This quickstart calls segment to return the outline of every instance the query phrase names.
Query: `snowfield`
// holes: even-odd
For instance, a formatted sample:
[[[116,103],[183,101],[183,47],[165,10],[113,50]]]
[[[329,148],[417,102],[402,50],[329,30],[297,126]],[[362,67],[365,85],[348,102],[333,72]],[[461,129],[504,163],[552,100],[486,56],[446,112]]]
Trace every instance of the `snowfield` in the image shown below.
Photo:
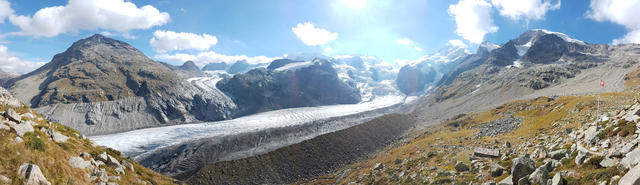
[[[187,124],[143,129],[114,134],[94,136],[90,137],[96,144],[116,149],[123,152],[128,156],[135,158],[142,155],[149,154],[158,149],[200,139],[224,136],[236,135],[244,133],[250,133],[267,129],[286,127],[302,124],[318,120],[355,114],[387,107],[403,103],[408,103],[417,99],[413,97],[395,96],[385,96],[376,98],[371,101],[354,104],[333,105],[314,107],[307,107],[284,109],[260,113],[229,120],[220,121],[195,124]]]

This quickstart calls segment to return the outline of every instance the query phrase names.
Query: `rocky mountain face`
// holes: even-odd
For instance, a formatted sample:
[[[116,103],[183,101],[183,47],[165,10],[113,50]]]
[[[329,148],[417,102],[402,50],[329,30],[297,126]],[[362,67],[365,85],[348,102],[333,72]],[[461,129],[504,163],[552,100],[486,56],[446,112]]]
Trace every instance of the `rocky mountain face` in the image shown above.
[[[62,122],[89,135],[124,131],[144,127],[199,121],[211,121],[229,118],[230,113],[235,107],[231,100],[218,94],[208,94],[188,83],[166,66],[150,59],[129,44],[96,34],[96,35],[76,42],[69,48],[65,52],[55,55],[51,62],[32,72],[10,81],[9,90],[16,95],[21,101],[26,102],[49,119]],[[198,70],[188,63],[176,69],[181,71]]]
[[[615,54],[623,51],[616,51],[612,46],[594,44],[590,44],[570,38],[564,34],[542,30],[531,30],[491,51],[479,48],[477,53],[473,55],[446,76],[440,84],[444,85],[436,91],[436,101],[440,101],[454,97],[458,97],[471,94],[472,92],[481,93],[485,91],[499,89],[527,94],[533,92],[530,90],[538,90],[559,84],[577,75],[583,70],[595,67],[613,59],[620,59],[630,57],[623,53],[619,55]]]
[[[0,71],[0,87],[3,87],[5,83],[12,79],[13,78],[20,76],[19,75],[19,74],[5,72],[1,70]]]
[[[0,144],[4,147],[0,152],[0,164],[0,184],[37,184],[41,185],[50,184],[111,184],[115,183],[124,184],[150,184],[154,183],[167,184],[180,184],[176,180],[148,169],[132,160],[128,159],[116,150],[97,146],[78,132],[68,127],[58,123],[50,122],[19,102],[5,89],[0,87]]]
[[[468,60],[469,53],[463,48],[455,46],[448,46],[434,54],[421,57],[419,60],[412,62],[402,67],[399,72],[396,81],[397,86],[399,90],[408,95],[417,93],[425,90],[425,87],[432,87],[436,86],[446,73],[466,60]],[[465,64],[469,66],[465,68],[472,67],[472,64]]]
[[[233,74],[242,73],[247,71],[250,70],[251,65],[245,60],[241,60],[239,61],[238,61],[229,66],[229,67],[226,71],[228,72],[226,73]]]
[[[216,87],[231,97],[238,107],[238,112],[234,115],[238,116],[278,109],[296,107],[325,105],[332,104],[348,104],[360,102],[361,97],[358,89],[351,87],[344,83],[338,78],[337,73],[329,61],[320,59],[307,62],[290,63],[274,69],[257,68],[246,73],[234,75],[232,78],[227,78],[220,81],[216,84]],[[281,60],[275,60],[275,64],[269,66],[272,67],[280,64]]]
[[[197,77],[202,77],[207,76],[206,74],[197,67],[193,61],[188,61],[179,66],[175,66],[170,64],[165,63],[161,63],[163,64],[167,67],[169,68],[181,78],[183,79],[187,79]]]

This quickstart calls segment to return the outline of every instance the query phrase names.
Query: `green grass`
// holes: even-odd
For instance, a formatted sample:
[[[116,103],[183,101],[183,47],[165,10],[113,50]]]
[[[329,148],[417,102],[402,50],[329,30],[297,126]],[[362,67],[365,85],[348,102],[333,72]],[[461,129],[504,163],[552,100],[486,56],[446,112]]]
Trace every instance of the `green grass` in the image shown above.
[[[39,151],[44,152],[45,148],[45,144],[42,139],[38,138],[36,134],[33,132],[29,132],[25,133],[23,138],[24,138],[26,144],[30,149]]]

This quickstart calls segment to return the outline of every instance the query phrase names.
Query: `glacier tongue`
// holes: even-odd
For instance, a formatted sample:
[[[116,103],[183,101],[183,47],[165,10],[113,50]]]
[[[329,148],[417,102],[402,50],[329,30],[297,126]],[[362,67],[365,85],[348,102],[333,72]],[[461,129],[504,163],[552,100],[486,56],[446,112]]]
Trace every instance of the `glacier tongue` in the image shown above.
[[[260,113],[230,120],[195,124],[189,124],[143,129],[120,133],[94,136],[90,137],[96,144],[116,149],[123,152],[130,157],[134,157],[153,152],[154,150],[199,139],[248,133],[267,129],[284,127],[302,124],[317,120],[354,114],[386,107],[414,100],[416,98],[406,98],[402,96],[385,96],[376,98],[371,101],[357,104],[333,105],[316,107],[308,107],[284,109]]]

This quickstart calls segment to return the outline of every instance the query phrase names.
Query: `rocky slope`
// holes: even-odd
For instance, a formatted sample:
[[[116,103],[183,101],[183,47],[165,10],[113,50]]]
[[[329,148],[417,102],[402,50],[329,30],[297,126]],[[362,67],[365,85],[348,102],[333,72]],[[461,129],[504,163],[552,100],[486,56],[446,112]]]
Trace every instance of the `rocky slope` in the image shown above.
[[[51,62],[32,72],[21,76],[13,80],[7,85],[12,93],[49,119],[65,123],[82,132],[90,135],[124,131],[138,128],[198,121],[209,121],[227,119],[235,107],[231,100],[218,94],[208,94],[186,82],[164,65],[148,58],[142,53],[128,44],[96,34],[96,35],[76,42],[64,52],[56,55]]]
[[[0,87],[0,144],[3,148],[0,152],[0,184],[136,184],[175,184],[180,183],[171,178],[152,171],[125,157],[115,150],[97,146],[78,132],[62,124],[50,122],[22,104],[4,89]]]
[[[640,133],[638,127],[640,104],[638,100],[638,71],[627,74],[626,80],[627,90],[623,92],[605,93],[600,96],[592,95],[549,97],[540,97],[535,99],[514,101],[498,106],[487,111],[460,115],[425,130],[416,130],[406,139],[368,159],[341,169],[330,175],[319,177],[302,183],[305,184],[454,184],[566,184],[636,184],[640,182],[638,174],[640,155],[638,144]]]
[[[254,69],[246,73],[234,75],[232,78],[225,78],[217,83],[216,87],[230,96],[237,105],[239,110],[233,116],[238,116],[278,109],[295,107],[312,106],[335,104],[351,104],[360,102],[360,94],[357,88],[351,87],[344,83],[339,79],[336,71],[328,60],[317,59],[312,61],[292,63],[271,70],[263,68]]]
[[[170,64],[160,62],[163,64],[167,67],[169,68],[181,78],[183,79],[187,79],[197,77],[203,77],[207,76],[206,74],[197,67],[193,61],[188,61],[179,66],[175,66]]]

